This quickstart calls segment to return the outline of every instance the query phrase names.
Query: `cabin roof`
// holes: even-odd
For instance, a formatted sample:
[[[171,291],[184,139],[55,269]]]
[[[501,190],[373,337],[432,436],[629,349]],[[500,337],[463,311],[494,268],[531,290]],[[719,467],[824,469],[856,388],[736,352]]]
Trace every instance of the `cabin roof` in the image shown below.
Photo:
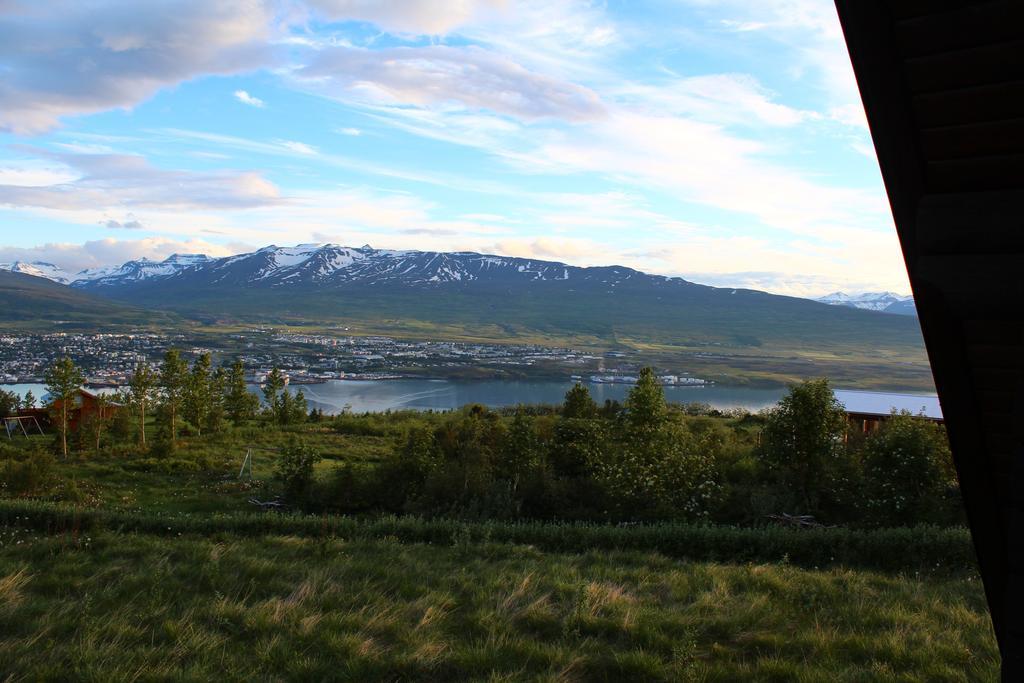
[[[1024,324],[1024,100],[1024,3],[1019,0],[835,0],[893,214],[941,404],[994,627],[1002,656],[1004,680],[1024,680],[1024,611],[1018,607],[1024,591],[1024,459],[1024,400]]]
[[[922,415],[929,418],[939,420],[943,418],[941,407],[938,398],[934,396],[909,394],[849,390],[834,390],[835,396],[843,405],[847,412],[868,415],[888,416],[895,410],[899,411],[906,410],[916,415]]]

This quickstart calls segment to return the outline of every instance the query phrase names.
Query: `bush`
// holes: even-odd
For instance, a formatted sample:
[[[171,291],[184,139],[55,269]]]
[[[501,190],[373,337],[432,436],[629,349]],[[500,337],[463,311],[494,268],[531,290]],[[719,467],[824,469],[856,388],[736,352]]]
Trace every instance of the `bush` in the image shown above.
[[[864,499],[868,522],[877,525],[900,526],[916,522],[947,522],[954,511],[950,509],[948,492],[956,489],[956,478],[944,428],[903,410],[894,414],[864,441],[863,462],[868,495]]]
[[[34,450],[9,455],[0,469],[0,486],[6,494],[20,495],[37,494],[49,488],[56,478],[54,474],[55,459],[53,455],[43,450]]]
[[[275,478],[283,483],[285,493],[290,499],[297,500],[304,496],[312,483],[315,464],[321,460],[319,453],[292,437],[283,449],[277,461],[275,471]]]

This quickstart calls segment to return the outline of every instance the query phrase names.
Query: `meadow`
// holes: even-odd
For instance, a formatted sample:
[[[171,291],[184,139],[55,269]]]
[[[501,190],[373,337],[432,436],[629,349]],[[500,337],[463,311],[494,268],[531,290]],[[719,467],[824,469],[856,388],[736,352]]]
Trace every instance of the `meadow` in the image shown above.
[[[601,510],[608,498],[570,456],[581,448],[598,464],[615,453],[586,444],[620,444],[629,416],[641,416],[642,391],[632,396],[626,413],[598,412],[572,391],[563,406],[531,406],[499,414],[474,406],[456,412],[310,416],[281,424],[274,410],[210,432],[183,425],[174,444],[161,443],[163,425],[150,421],[152,443],[143,449],[127,424],[109,424],[98,442],[80,438],[66,458],[53,456],[53,435],[0,443],[0,679],[13,681],[244,680],[418,681],[973,681],[998,679],[999,658],[969,535],[954,515],[934,524],[921,507],[909,526],[879,526],[870,515],[807,529],[769,523],[747,499],[755,494],[778,506],[762,451],[772,421],[762,416],[712,414],[698,406],[657,413],[666,449],[686,445],[678,459],[714,454],[722,486],[706,513],[659,506],[641,518]],[[515,514],[503,477],[515,477],[524,496],[532,473],[544,475],[532,489],[557,497],[583,490],[578,517]],[[933,433],[905,416],[884,434],[933,449]],[[302,453],[315,453],[297,488],[281,466]],[[850,443],[842,451],[850,464],[889,442]],[[280,498],[285,511],[263,511],[252,503]],[[842,506],[822,514],[853,514]],[[252,470],[240,467],[248,452]],[[591,417],[572,417],[582,407]]]
[[[456,534],[446,543],[406,542],[390,535],[378,539],[280,534],[241,536],[226,531],[180,535],[67,529],[49,534],[13,522],[0,530],[0,609],[5,624],[0,641],[0,670],[7,680],[274,680],[407,681],[466,680],[495,681],[875,681],[972,681],[997,679],[998,658],[980,584],[972,571],[930,576],[847,569],[804,569],[787,564],[695,562],[671,558],[655,551],[548,552],[533,545],[467,539]]]

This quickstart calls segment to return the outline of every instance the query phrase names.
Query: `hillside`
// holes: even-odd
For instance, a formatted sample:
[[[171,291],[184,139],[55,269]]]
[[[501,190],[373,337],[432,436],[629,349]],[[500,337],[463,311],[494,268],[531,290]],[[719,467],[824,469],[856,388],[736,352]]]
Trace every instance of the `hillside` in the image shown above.
[[[89,328],[166,323],[177,317],[166,313],[155,314],[116,302],[63,285],[46,278],[22,273],[0,270],[0,299],[4,304],[0,309],[0,324],[20,328],[61,325],[61,329]]]
[[[252,253],[217,259],[195,256],[176,256],[161,263],[138,261],[72,281],[75,288],[127,303],[197,315],[272,322],[329,321],[427,329],[434,326],[475,331],[477,335],[498,339],[539,334],[549,337],[590,338],[613,344],[625,340],[690,347],[872,349],[881,353],[909,353],[924,358],[917,320],[748,290],[708,287],[676,278],[651,275],[621,266],[580,268],[561,263],[460,252],[453,253],[356,249],[327,245],[304,245],[292,248],[268,247]]]

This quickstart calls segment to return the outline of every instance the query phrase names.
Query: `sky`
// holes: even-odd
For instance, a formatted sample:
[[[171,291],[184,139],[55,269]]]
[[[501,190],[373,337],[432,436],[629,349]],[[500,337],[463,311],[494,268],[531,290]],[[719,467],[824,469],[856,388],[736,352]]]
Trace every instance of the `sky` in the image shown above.
[[[179,253],[234,254],[266,246],[321,242],[392,249],[465,250],[596,265],[617,264],[718,286],[746,287],[799,296],[885,290],[909,294],[906,272],[838,19],[831,0],[640,0],[595,2],[559,0],[153,0],[143,3],[112,0],[0,0],[0,262],[42,260],[75,270]]]

